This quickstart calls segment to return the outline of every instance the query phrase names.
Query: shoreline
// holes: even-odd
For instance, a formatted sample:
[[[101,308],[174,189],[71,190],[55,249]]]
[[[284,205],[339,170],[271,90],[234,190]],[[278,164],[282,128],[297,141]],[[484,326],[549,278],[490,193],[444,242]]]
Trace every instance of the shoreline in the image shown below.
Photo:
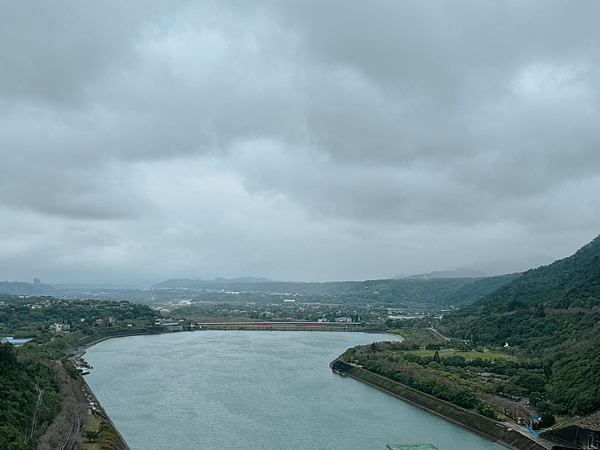
[[[391,396],[473,434],[509,449],[518,450],[546,450],[552,448],[552,444],[548,442],[543,445],[537,440],[530,436],[524,434],[514,427],[506,425],[483,416],[475,412],[458,406],[379,375],[360,367],[353,366],[337,358],[329,364],[331,369]]]
[[[71,361],[76,367],[91,367],[83,358],[87,350],[93,346],[109,339],[134,336],[159,335],[184,332],[185,331],[177,331],[171,332],[164,330],[141,330],[139,331],[103,336],[78,346],[69,354],[55,360],[59,362],[64,359]],[[126,441],[112,420],[106,412],[102,405],[85,379],[85,375],[81,373],[78,381],[82,384],[84,393],[87,392],[93,400],[88,399],[81,405],[89,408],[89,414],[100,416],[99,419],[109,423],[119,437],[119,450],[131,450]],[[380,332],[371,333],[364,330],[348,330],[341,327],[318,327],[296,327],[292,330],[291,327],[281,327],[286,329],[280,329],[274,328],[261,330],[263,331],[301,331],[324,332],[349,332],[354,333],[358,332],[391,338],[391,340],[403,340],[404,338],[398,335]],[[219,328],[210,331],[258,331],[256,330],[241,328]],[[195,331],[202,331],[200,330],[191,330],[188,332]],[[84,365],[80,364],[79,361],[83,361]]]
[[[86,350],[99,343],[112,338],[144,335],[159,334],[148,330],[141,330],[136,332],[122,333],[116,333],[112,335],[103,336],[86,343],[77,346],[70,352],[64,356],[54,359],[54,362],[62,365],[62,360],[69,360],[80,372],[78,378],[70,381],[71,388],[75,393],[75,399],[82,410],[87,410],[85,417],[93,416],[101,423],[107,423],[115,434],[117,438],[116,449],[121,450],[132,450],[110,417],[85,379],[86,372],[82,371],[88,369],[88,374],[91,367],[83,358],[86,352]],[[82,429],[87,430],[88,419]]]

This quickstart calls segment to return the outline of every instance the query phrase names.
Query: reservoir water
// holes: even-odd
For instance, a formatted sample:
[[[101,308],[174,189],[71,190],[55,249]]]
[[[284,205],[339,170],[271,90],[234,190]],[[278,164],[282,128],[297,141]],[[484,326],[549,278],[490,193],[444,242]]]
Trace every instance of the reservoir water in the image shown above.
[[[329,450],[336,448],[347,450],[385,450],[385,443],[430,443],[442,450],[496,450],[500,447],[352,379],[333,374],[327,364],[349,348],[389,337],[359,333],[313,332],[202,331],[110,339],[88,349],[85,358],[95,368],[86,378],[90,386],[132,450],[161,450],[172,448],[211,450],[234,448],[254,450],[296,449]]]

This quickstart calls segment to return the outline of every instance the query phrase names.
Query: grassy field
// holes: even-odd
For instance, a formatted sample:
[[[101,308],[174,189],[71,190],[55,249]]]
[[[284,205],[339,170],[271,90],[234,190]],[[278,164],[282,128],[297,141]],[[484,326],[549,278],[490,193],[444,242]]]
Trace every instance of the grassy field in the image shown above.
[[[472,350],[467,352],[457,351],[453,349],[442,349],[438,352],[440,357],[460,356],[464,357],[466,361],[471,361],[478,358],[485,360],[503,359],[514,360],[514,358],[510,355],[503,353],[486,350],[479,352]],[[422,357],[435,355],[435,351],[423,349],[411,352]]]
[[[412,341],[422,348],[411,352],[422,357],[435,355],[435,350],[426,350],[425,347],[429,344],[445,344],[445,341],[430,330],[422,328],[418,329],[414,328],[403,328],[387,332],[402,336],[407,341]],[[439,352],[439,357],[447,357],[459,355],[464,357],[466,361],[471,361],[477,358],[488,360],[500,359],[515,360],[515,357],[502,352],[496,352],[485,348],[482,353],[474,350],[468,351],[460,351],[450,348],[442,348]]]
[[[424,347],[428,344],[443,344],[444,340],[442,339],[430,330],[426,329],[409,328],[401,329],[390,331],[391,334],[396,334],[402,336],[405,340],[414,342],[421,347]]]
[[[88,415],[86,431],[99,431],[100,422],[94,415],[90,414]],[[83,444],[84,450],[100,450],[100,443],[96,441],[96,442],[89,443],[86,439]]]

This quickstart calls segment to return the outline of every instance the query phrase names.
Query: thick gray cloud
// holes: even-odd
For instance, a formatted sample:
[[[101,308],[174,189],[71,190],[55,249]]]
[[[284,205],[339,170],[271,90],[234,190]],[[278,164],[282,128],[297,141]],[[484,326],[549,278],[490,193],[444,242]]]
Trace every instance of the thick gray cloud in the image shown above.
[[[578,2],[577,8],[562,2],[472,1],[407,3],[403,2],[228,0],[216,2],[60,2],[11,2],[0,6],[0,247],[0,279],[29,279],[37,275],[49,281],[255,275],[281,279],[321,280],[374,278],[455,267],[492,260],[568,255],[599,233],[600,185],[600,39],[596,24],[600,11],[597,1]]]

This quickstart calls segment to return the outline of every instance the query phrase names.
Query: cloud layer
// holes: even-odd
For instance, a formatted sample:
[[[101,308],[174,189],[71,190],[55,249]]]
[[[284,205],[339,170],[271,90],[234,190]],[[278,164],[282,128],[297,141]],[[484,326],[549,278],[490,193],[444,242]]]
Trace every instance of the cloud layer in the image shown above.
[[[580,2],[577,9],[561,2],[473,1],[407,3],[403,2],[224,0],[217,2],[60,2],[13,2],[0,7],[0,229],[0,279],[30,279],[36,276],[50,282],[86,280],[142,280],[173,277],[258,276],[290,280],[363,279],[450,268],[486,261],[537,256],[565,257],[596,236],[600,229],[600,36],[596,22],[600,5],[594,1]]]

